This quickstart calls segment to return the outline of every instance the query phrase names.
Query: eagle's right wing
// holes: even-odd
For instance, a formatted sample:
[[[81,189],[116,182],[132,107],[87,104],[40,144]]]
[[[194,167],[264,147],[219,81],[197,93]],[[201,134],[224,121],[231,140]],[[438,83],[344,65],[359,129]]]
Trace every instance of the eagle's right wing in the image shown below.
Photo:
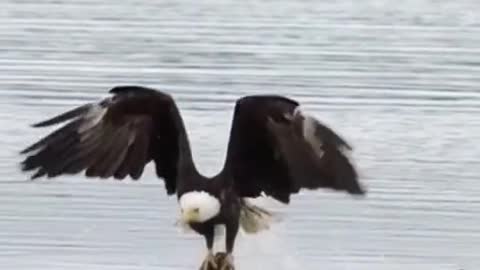
[[[69,121],[60,128],[23,150],[21,154],[28,154],[22,164],[22,171],[36,170],[31,179],[43,176],[54,177],[64,174],[77,174],[84,170],[87,177],[94,177],[123,179],[128,175],[133,179],[137,179],[142,175],[145,165],[153,159],[155,163],[157,175],[165,180],[168,195],[176,191],[177,164],[179,155],[178,141],[180,132],[185,132],[182,127],[183,123],[178,109],[172,97],[167,94],[148,88],[133,86],[118,86],[109,91],[114,95],[95,103],[87,104],[49,119],[33,125],[39,128]]]

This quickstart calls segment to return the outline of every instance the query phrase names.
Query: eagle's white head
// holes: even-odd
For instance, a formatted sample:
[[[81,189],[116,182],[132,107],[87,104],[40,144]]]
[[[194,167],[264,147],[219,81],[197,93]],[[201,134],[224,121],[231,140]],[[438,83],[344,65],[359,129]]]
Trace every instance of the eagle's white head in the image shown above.
[[[181,217],[183,222],[188,223],[192,222],[201,223],[206,221],[218,215],[220,211],[221,205],[219,200],[215,197],[208,193],[204,191],[192,191],[184,194],[180,197],[179,201],[181,212]]]

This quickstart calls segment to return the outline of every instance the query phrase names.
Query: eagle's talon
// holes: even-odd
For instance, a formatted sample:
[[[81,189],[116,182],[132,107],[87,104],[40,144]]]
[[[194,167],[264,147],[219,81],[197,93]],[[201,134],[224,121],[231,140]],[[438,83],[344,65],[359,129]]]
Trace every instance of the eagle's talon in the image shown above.
[[[219,270],[234,270],[235,268],[233,262],[233,256],[231,254],[227,254],[226,256],[221,263],[221,266]]]
[[[216,258],[215,257],[211,251],[209,251],[203,263],[202,264],[202,268],[200,269],[204,270],[217,269],[218,266],[216,262]],[[213,268],[210,268],[211,267]]]

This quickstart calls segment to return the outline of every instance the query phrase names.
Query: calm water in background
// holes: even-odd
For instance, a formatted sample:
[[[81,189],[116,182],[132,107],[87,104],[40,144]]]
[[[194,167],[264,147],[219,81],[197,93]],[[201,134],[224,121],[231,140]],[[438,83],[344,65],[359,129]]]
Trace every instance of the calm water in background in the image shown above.
[[[190,135],[195,161],[202,172],[208,175],[216,173],[223,164],[234,102],[243,95],[274,92],[292,97],[303,103],[305,108],[346,137],[355,147],[354,157],[370,192],[367,199],[358,200],[330,191],[306,192],[296,196],[289,208],[273,204],[270,208],[281,212],[285,219],[270,231],[256,236],[240,236],[237,241],[236,260],[239,269],[476,269],[480,266],[480,161],[480,14],[478,1],[390,1],[337,1],[331,4],[314,1],[158,1],[138,0],[114,1],[26,1],[0,0],[0,265],[2,269],[196,269],[204,255],[204,241],[199,236],[181,233],[174,225],[177,214],[175,199],[166,197],[162,182],[149,169],[140,182],[87,180],[79,176],[32,182],[18,171],[19,150],[48,131],[29,129],[29,124],[72,107],[104,96],[110,87],[120,84],[137,84],[159,88],[172,93],[179,104]]]

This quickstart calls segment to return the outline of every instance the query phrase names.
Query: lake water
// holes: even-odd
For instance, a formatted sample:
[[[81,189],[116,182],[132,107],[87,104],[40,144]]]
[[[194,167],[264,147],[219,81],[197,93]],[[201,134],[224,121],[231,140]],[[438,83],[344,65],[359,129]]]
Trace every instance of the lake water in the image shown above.
[[[1,269],[80,269],[97,270],[196,269],[204,255],[204,240],[199,236],[181,233],[174,225],[177,215],[176,198],[167,198],[161,181],[156,179],[150,167],[140,182],[86,179],[80,175],[32,182],[18,170],[19,150],[48,131],[29,129],[29,124],[83,103],[105,96],[109,88],[122,84],[135,84],[153,87],[172,93],[179,105],[190,135],[195,161],[203,174],[212,175],[220,169],[224,160],[234,101],[243,95],[263,93],[278,93],[297,99],[310,112],[346,137],[355,148],[353,156],[369,191],[367,199],[357,200],[344,194],[325,191],[301,193],[288,207],[274,205],[270,208],[282,212],[283,221],[267,232],[254,236],[239,236],[236,248],[236,262],[239,269],[266,269],[387,270],[394,269],[471,270],[480,268],[480,17],[478,1],[380,1],[259,1],[185,1],[1,0],[0,25],[0,263]]]

